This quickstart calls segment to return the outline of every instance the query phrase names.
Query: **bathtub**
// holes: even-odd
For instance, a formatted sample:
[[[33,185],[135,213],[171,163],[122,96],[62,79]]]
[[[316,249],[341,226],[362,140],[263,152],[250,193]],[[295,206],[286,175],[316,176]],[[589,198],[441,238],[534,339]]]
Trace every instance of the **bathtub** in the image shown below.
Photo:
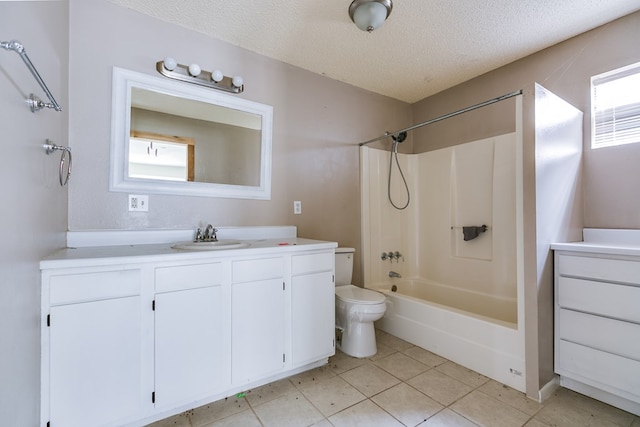
[[[376,327],[382,330],[518,390],[525,392],[524,334],[517,321],[517,307],[515,299],[497,298],[435,283],[420,279],[421,280],[404,280],[392,283],[398,288],[392,292],[392,284],[378,285],[374,289],[385,294],[387,309],[383,318],[376,322]]]

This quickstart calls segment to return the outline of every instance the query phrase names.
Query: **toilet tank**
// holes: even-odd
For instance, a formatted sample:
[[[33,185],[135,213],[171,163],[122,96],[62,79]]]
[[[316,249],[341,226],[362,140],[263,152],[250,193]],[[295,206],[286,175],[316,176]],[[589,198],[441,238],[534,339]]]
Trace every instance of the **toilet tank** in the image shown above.
[[[350,248],[339,247],[335,249],[335,285],[339,286],[352,284],[351,283],[353,268],[353,260],[355,249]]]

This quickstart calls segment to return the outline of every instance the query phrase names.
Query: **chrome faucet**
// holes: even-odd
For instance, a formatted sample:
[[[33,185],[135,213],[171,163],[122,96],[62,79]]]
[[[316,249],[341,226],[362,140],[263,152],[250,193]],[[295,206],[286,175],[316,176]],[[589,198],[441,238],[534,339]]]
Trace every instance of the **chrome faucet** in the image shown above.
[[[389,271],[388,276],[391,278],[401,278],[401,275],[398,273],[394,271]]]
[[[214,242],[218,241],[217,236],[217,229],[210,224],[208,224],[203,232],[200,228],[197,228],[195,237],[194,242]]]
[[[207,241],[217,241],[217,234],[216,234],[218,230],[214,228],[211,224],[208,224],[204,232],[204,240]]]

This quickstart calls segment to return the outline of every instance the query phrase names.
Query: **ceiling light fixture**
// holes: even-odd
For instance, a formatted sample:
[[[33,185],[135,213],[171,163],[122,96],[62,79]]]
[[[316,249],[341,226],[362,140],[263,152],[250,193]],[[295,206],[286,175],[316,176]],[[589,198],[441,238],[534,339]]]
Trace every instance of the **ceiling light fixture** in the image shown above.
[[[390,14],[393,6],[391,0],[354,0],[349,7],[349,16],[359,29],[370,32],[378,28],[383,24]]]

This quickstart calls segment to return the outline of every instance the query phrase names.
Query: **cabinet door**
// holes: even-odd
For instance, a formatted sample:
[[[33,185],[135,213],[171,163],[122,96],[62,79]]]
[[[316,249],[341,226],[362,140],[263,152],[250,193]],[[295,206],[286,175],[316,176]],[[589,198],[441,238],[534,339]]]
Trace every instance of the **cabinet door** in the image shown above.
[[[223,285],[157,294],[155,300],[155,406],[173,405],[206,397],[224,389],[230,385],[229,347],[228,336],[229,336],[228,299],[224,298]]]
[[[57,306],[51,308],[50,345],[50,420],[52,426],[80,427],[112,424],[138,414],[143,406],[142,377],[142,345],[141,300],[140,295],[106,300]]]
[[[316,361],[334,354],[335,295],[332,271],[292,277],[292,362],[295,367]]]
[[[232,284],[232,380],[234,385],[241,385],[267,376],[283,369],[284,361],[284,281],[280,279],[275,279]]]

